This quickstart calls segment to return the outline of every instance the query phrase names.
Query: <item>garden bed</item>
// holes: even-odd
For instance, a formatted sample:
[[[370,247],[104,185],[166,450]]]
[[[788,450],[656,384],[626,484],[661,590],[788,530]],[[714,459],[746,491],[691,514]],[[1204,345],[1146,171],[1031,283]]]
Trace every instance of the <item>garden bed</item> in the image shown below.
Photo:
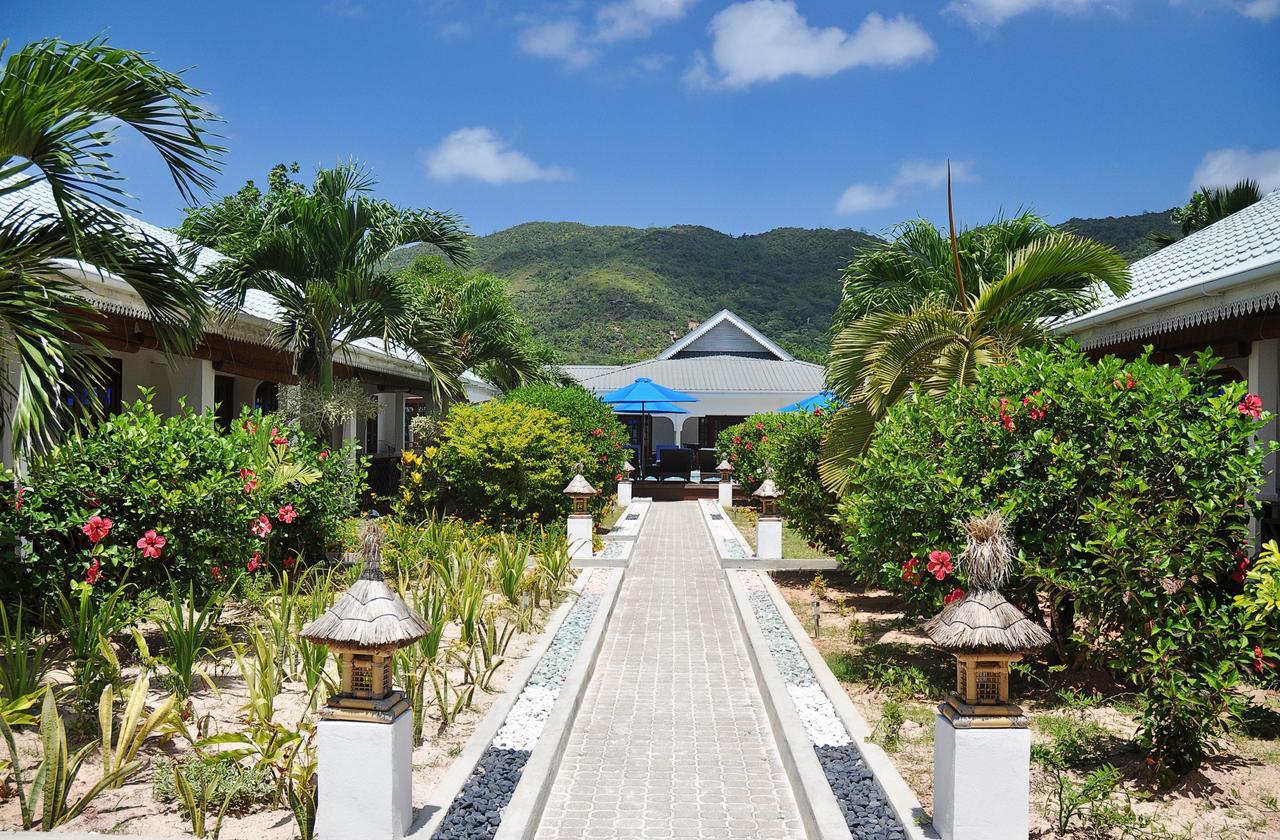
[[[1013,693],[1032,721],[1033,746],[1031,836],[1040,840],[1104,837],[1273,838],[1280,830],[1280,692],[1251,691],[1248,721],[1234,727],[1221,753],[1205,767],[1164,791],[1146,782],[1144,758],[1131,743],[1137,720],[1131,697],[1104,674],[1090,671],[1051,670],[1038,664],[1013,678]],[[888,593],[860,588],[842,573],[824,572],[828,588],[821,607],[820,634],[813,641],[872,730],[872,739],[885,748],[927,812],[932,812],[933,722],[936,708],[954,680],[953,660],[933,649],[920,631],[921,621],[907,617],[902,602]],[[811,572],[774,573],[774,578],[798,620],[813,639]],[[1088,787],[1109,792],[1105,797],[1088,795]],[[1109,775],[1108,766],[1115,767],[1114,786]]]

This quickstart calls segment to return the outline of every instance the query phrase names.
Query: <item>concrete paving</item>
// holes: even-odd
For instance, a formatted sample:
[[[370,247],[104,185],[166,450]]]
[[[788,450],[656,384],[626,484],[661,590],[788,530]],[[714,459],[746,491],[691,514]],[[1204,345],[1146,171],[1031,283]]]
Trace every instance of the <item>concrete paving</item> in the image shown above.
[[[634,838],[734,838],[740,840],[805,837],[804,831],[715,552],[703,524],[697,502],[654,502],[636,545],[596,668],[557,774],[536,836],[538,840]]]

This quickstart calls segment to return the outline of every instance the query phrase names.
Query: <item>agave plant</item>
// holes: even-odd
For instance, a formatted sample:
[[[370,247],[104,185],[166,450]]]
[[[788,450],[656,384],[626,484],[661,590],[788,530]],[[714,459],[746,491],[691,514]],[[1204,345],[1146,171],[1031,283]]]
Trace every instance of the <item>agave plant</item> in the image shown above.
[[[134,680],[122,714],[117,738],[114,731],[114,691],[110,684],[103,689],[98,708],[103,771],[109,775],[134,762],[139,749],[151,735],[163,730],[175,712],[177,696],[173,695],[166,697],[144,718],[146,700],[150,686],[149,674],[144,671]],[[119,787],[121,780],[117,778],[109,787]]]
[[[210,688],[214,688],[213,682],[200,663],[203,658],[215,652],[209,647],[214,625],[221,611],[221,597],[216,591],[210,594],[200,606],[196,605],[193,582],[189,584],[185,600],[176,587],[171,588],[170,596],[156,620],[165,638],[165,650],[160,658],[168,668],[172,677],[173,689],[177,696],[184,699],[189,695],[194,680],[198,677]]]
[[[11,617],[4,604],[0,601],[0,699],[9,705],[26,700],[25,709],[39,702],[46,676],[57,662],[52,642],[40,632],[25,625],[23,608],[19,606]]]

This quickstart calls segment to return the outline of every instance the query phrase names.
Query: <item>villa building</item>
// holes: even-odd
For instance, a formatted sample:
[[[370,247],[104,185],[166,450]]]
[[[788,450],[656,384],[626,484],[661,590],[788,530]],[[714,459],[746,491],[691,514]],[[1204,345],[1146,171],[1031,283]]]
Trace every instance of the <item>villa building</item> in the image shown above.
[[[226,425],[246,406],[272,411],[278,407],[279,387],[296,383],[292,354],[281,349],[273,337],[281,316],[274,298],[256,290],[250,291],[242,309],[234,318],[211,320],[191,354],[175,358],[162,351],[142,301],[124,281],[93,266],[66,260],[60,268],[84,284],[85,293],[101,314],[105,331],[99,342],[105,347],[106,382],[98,396],[109,412],[118,412],[122,404],[139,398],[143,388],[151,392],[158,412],[175,415],[184,405],[196,411],[213,410]],[[366,421],[353,418],[334,434],[334,440],[358,440],[363,451],[374,457],[374,476],[388,468],[406,444],[406,404],[427,395],[427,383],[422,366],[411,354],[392,351],[374,338],[354,342],[336,355],[335,377],[358,380],[379,405],[377,416]],[[57,213],[50,189],[42,182],[0,197],[0,216],[19,209],[52,215]],[[139,234],[155,238],[176,249],[183,245],[173,233],[126,215]],[[470,373],[463,379],[469,398],[479,402],[492,397],[496,390]],[[203,269],[223,256],[204,247],[196,252],[196,269]],[[13,464],[8,422],[0,453],[5,464]],[[14,361],[6,373],[14,382]]]
[[[774,411],[817,394],[825,388],[823,366],[798,360],[735,314],[724,309],[684,335],[652,359],[624,365],[567,365],[563,371],[589,390],[601,395],[629,384],[642,377],[697,398],[697,402],[680,404],[683,414],[649,414],[644,418],[646,438],[651,450],[659,446],[714,447],[718,432],[754,413]],[[640,414],[620,415],[631,431],[633,444],[640,445]]]
[[[1105,292],[1100,307],[1056,326],[1055,332],[1074,337],[1090,354],[1134,357],[1151,345],[1155,361],[1169,361],[1207,348],[1222,359],[1223,378],[1247,381],[1249,389],[1261,397],[1265,410],[1280,414],[1280,191],[1275,191],[1257,203],[1132,264],[1132,291],[1122,299]],[[1273,456],[1270,474],[1259,492],[1265,507],[1260,529],[1265,539],[1280,534],[1280,499]],[[1264,439],[1276,440],[1276,423],[1273,419],[1259,434]]]

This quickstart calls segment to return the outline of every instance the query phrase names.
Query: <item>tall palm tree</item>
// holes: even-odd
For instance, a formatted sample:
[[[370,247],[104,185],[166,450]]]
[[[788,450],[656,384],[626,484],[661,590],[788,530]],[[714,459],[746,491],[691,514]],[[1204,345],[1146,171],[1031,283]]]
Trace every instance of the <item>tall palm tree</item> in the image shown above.
[[[167,350],[188,348],[199,336],[204,302],[189,272],[190,258],[127,223],[118,211],[128,201],[110,157],[117,126],[134,131],[159,153],[181,193],[189,198],[209,188],[222,148],[213,143],[207,125],[217,118],[195,102],[202,93],[136,52],[109,47],[102,39],[77,44],[50,39],[33,43],[9,55],[0,71],[0,201],[7,211],[0,221],[0,357],[17,360],[17,383],[0,377],[6,418],[18,452],[56,441],[70,416],[61,399],[74,382],[87,387],[86,399],[96,405],[94,387],[102,373],[95,361],[103,328],[75,266],[81,263],[121,279],[141,297]],[[41,193],[51,196],[54,211],[30,197]]]
[[[1258,181],[1246,178],[1231,187],[1202,188],[1193,194],[1186,205],[1173,211],[1171,220],[1181,225],[1181,236],[1174,236],[1160,232],[1152,232],[1148,238],[1162,248],[1260,201],[1263,196]]]
[[[425,358],[440,358],[448,360],[431,374],[440,405],[465,398],[460,377],[468,369],[504,391],[537,382],[561,382],[555,369],[555,353],[535,338],[514,307],[504,281],[485,273],[467,273],[448,267],[436,256],[420,257],[401,274],[410,299],[402,329],[403,341]]]
[[[956,383],[972,382],[979,367],[1007,362],[1020,346],[1047,339],[1047,325],[1057,318],[1085,310],[1095,303],[1099,283],[1120,296],[1129,290],[1128,270],[1123,257],[1103,244],[1058,231],[1036,215],[1027,213],[949,235],[924,219],[901,224],[891,242],[861,253],[844,271],[842,300],[833,323],[833,340],[827,368],[828,384],[849,404],[834,416],[820,467],[823,480],[832,490],[843,490],[853,461],[869,442],[877,420],[913,386],[936,396]]]
[[[237,312],[251,289],[271,294],[284,314],[277,336],[280,346],[294,353],[298,373],[328,394],[334,387],[334,356],[355,340],[374,337],[390,341],[406,339],[401,327],[409,297],[400,278],[383,267],[386,256],[401,246],[417,243],[435,245],[454,264],[465,264],[470,253],[468,235],[458,217],[443,212],[402,209],[371,194],[377,181],[358,165],[346,164],[318,171],[311,189],[290,179],[283,164],[273,169],[266,194],[250,183],[238,193],[205,207],[190,210],[179,232],[183,237],[218,250],[228,257],[205,270],[205,279],[216,291],[222,307]],[[424,359],[428,367],[444,365],[437,356]]]

